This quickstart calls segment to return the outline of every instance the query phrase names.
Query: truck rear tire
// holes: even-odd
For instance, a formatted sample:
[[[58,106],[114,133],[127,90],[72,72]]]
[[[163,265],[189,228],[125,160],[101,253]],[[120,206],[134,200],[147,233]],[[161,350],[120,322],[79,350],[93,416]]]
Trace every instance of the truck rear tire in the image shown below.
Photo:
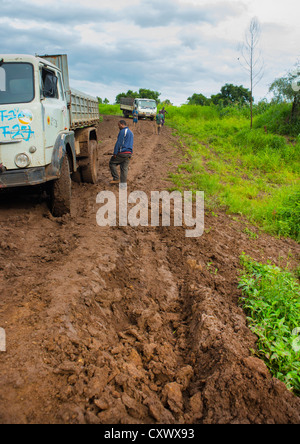
[[[88,157],[85,159],[83,164],[81,167],[81,173],[82,181],[88,183],[96,184],[98,181],[98,170],[99,166],[98,153],[98,145],[96,140],[90,140],[89,143]]]
[[[65,155],[62,165],[60,177],[52,183],[51,191],[50,196],[50,200],[51,212],[54,217],[60,217],[71,212],[71,184],[70,169],[69,160],[67,155]]]

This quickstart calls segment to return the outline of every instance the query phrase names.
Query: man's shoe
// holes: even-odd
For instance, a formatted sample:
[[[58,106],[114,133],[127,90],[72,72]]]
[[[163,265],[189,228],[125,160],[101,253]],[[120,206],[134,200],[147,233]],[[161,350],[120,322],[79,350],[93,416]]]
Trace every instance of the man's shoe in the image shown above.
[[[110,184],[119,184],[119,180],[112,180],[111,179]]]

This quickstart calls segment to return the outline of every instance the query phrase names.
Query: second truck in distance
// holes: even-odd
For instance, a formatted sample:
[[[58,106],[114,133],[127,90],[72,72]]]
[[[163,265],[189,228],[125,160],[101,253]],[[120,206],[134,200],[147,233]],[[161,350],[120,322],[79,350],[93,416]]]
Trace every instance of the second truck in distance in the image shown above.
[[[124,97],[120,97],[120,108],[123,112],[124,117],[127,118],[132,114],[132,110],[137,109],[139,118],[149,118],[153,121],[157,113],[157,104],[155,100],[151,99],[140,98]]]

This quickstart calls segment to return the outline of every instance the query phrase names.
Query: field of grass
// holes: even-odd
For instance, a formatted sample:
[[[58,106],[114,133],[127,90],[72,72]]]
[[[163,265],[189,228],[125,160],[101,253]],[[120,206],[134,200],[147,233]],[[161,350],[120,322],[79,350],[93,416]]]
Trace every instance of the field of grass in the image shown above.
[[[252,130],[250,130],[248,109],[244,108],[230,107],[223,109],[213,106],[206,107],[186,105],[179,107],[167,107],[167,124],[173,127],[187,149],[187,160],[179,166],[177,174],[171,175],[175,188],[181,190],[188,189],[205,191],[207,205],[211,207],[218,206],[224,207],[229,212],[242,214],[268,232],[275,235],[292,237],[299,242],[300,238],[300,137],[295,137],[295,130],[286,125],[287,104],[268,106],[264,109],[257,109]],[[275,133],[276,127],[281,134]]]
[[[120,105],[101,104],[99,104],[99,110],[100,114],[107,115],[116,115],[123,116],[123,114],[120,109]]]

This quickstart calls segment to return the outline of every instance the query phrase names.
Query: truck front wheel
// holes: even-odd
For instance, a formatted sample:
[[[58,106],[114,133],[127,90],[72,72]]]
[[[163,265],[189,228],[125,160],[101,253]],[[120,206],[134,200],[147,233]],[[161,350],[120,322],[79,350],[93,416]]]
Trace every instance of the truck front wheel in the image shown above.
[[[69,160],[67,155],[65,155],[62,165],[61,170],[61,175],[57,180],[53,181],[50,192],[50,202],[51,212],[54,217],[60,217],[71,212],[71,184],[70,169]]]

